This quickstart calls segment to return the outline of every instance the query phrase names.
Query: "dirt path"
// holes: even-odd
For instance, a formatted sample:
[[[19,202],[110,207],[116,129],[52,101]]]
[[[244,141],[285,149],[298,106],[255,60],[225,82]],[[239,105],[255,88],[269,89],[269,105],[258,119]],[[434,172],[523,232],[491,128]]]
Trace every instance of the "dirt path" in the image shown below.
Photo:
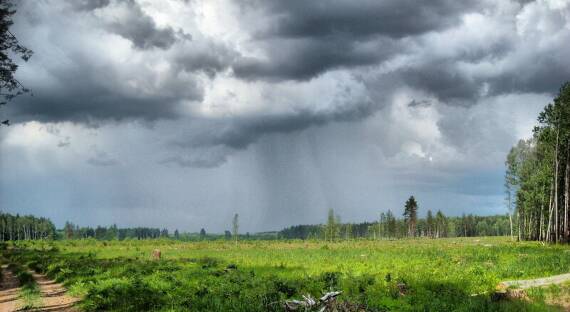
[[[20,291],[18,279],[7,269],[7,265],[3,265],[1,268],[2,272],[2,279],[0,282],[0,311],[18,311],[16,310],[24,304],[19,298],[19,291]]]
[[[74,312],[79,311],[74,306],[80,299],[66,295],[66,290],[62,285],[51,280],[44,275],[36,273],[32,273],[40,291],[41,299],[41,306],[34,309],[34,311],[57,312]],[[24,305],[24,301],[19,298],[20,294],[20,289],[18,279],[3,265],[2,270],[3,278],[0,284],[0,312],[6,312],[21,311],[21,307]]]
[[[32,273],[33,276],[37,283],[40,290],[42,305],[35,311],[43,311],[72,312],[79,311],[73,307],[79,300],[78,298],[72,297],[66,294],[66,290],[63,285],[51,280],[44,275],[36,273]]]
[[[562,284],[570,281],[570,273],[562,274],[544,278],[540,278],[528,280],[522,280],[506,281],[499,283],[506,288],[511,287],[515,287],[519,289],[526,289],[535,287],[539,287],[557,284]]]

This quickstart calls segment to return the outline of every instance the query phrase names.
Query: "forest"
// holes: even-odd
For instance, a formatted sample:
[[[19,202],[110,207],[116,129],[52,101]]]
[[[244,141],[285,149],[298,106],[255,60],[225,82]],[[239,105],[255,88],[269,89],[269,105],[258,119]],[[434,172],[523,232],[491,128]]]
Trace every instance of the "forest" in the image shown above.
[[[8,213],[4,213],[0,211],[0,241],[30,240],[43,239],[54,239],[56,236],[56,226],[47,218],[41,217],[37,217],[30,215],[21,216],[17,214],[13,215]]]

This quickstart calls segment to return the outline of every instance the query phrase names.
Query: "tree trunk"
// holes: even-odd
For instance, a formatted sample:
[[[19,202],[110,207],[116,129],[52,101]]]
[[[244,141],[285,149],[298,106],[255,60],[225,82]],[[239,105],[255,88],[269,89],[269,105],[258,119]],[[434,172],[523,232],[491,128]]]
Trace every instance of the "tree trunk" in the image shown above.
[[[553,196],[554,192],[552,187],[551,186],[550,198],[549,209],[549,213],[547,230],[546,241],[549,242],[551,241],[551,229],[552,225],[553,209],[554,208],[553,201]]]
[[[521,218],[520,207],[518,207],[517,211],[518,229],[518,241],[522,241],[522,233],[521,222]]]
[[[570,155],[570,145],[569,143],[566,155],[566,175],[564,178],[564,221],[564,225],[562,235],[564,237],[564,241],[568,243],[568,206],[569,196],[568,192],[569,184],[570,182],[568,181],[570,173],[569,159]]]
[[[538,239],[539,241],[543,241],[544,237],[544,231],[543,233],[544,223],[544,210],[545,192],[546,187],[544,187],[544,189],[542,193],[541,205],[539,221],[539,228]]]
[[[512,241],[514,240],[513,231],[512,212],[512,198],[511,189],[509,186],[507,195],[508,197],[508,210],[510,229],[510,236]]]
[[[554,202],[555,224],[555,243],[558,243],[559,239],[559,219],[558,212],[559,208],[558,201],[558,190],[559,186],[558,185],[559,179],[558,175],[559,171],[559,160],[558,156],[559,152],[559,130],[558,128],[557,132],[555,152],[555,177],[554,198]]]
[[[511,240],[514,240],[513,231],[513,229],[512,214],[509,210],[509,214],[510,230],[510,234]]]

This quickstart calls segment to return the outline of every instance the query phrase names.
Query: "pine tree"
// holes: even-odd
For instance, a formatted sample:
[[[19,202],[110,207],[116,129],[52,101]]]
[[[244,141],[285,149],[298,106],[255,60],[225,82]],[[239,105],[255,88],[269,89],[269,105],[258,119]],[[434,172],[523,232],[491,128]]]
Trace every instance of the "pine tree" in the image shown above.
[[[334,212],[333,208],[329,209],[328,214],[327,223],[325,227],[325,240],[334,241],[336,237],[337,227],[336,220]]]
[[[438,238],[443,237],[447,237],[448,235],[448,224],[447,219],[443,213],[439,209],[436,214],[435,221],[435,237]]]
[[[404,214],[405,219],[408,229],[408,236],[415,237],[416,232],[417,218],[417,212],[418,206],[414,196],[410,196],[410,198],[406,201],[405,206]]]

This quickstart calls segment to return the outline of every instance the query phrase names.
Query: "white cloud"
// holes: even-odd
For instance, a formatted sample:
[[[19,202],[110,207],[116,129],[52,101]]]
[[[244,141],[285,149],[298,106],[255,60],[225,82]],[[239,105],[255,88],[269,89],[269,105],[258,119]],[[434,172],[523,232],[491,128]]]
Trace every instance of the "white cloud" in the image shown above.
[[[481,1],[482,10],[457,10],[447,23],[429,22],[430,30],[403,27],[392,35],[387,28],[366,33],[361,24],[345,24],[352,36],[331,33],[326,14],[318,15],[324,30],[308,29],[309,34],[292,36],[299,25],[281,24],[269,10],[227,0],[201,1],[134,1],[141,8],[136,15],[124,2],[111,1],[110,6],[78,10],[71,2],[26,0],[20,4],[15,33],[36,52],[29,64],[22,64],[17,77],[34,90],[34,97],[21,97],[4,112],[19,124],[0,130],[0,205],[16,211],[28,211],[61,219],[68,215],[79,223],[100,222],[116,217],[119,223],[162,224],[192,230],[204,226],[222,231],[235,210],[248,216],[244,226],[250,230],[263,230],[300,222],[319,222],[331,205],[348,220],[371,219],[382,209],[398,210],[406,196],[417,193],[425,206],[459,215],[454,205],[467,199],[466,211],[500,212],[500,189],[504,156],[515,140],[529,135],[537,115],[570,71],[566,55],[570,45],[569,1],[536,1],[523,5],[513,1]],[[235,70],[245,57],[268,61],[253,69],[249,77],[240,76]],[[127,18],[147,26],[142,34],[120,23]],[[36,190],[35,195],[23,200],[26,190]],[[144,212],[131,219],[134,211]]]

